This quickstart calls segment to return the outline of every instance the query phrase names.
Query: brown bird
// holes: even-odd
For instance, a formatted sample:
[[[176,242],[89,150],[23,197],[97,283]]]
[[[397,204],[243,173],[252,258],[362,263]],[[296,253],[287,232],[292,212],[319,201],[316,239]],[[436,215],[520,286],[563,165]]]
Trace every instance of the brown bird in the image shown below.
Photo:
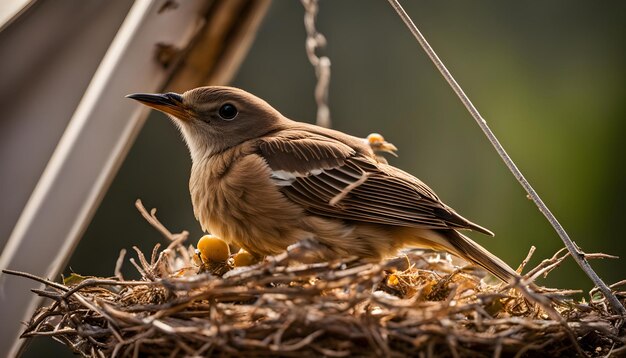
[[[458,231],[467,229],[493,236],[492,232],[466,219],[442,202],[428,186],[410,174],[378,160],[368,141],[333,130],[290,120],[260,98],[240,89],[228,87],[200,87],[181,94],[132,94],[128,97],[168,114],[180,129],[189,148],[193,163],[190,180],[190,191],[195,215],[203,229],[260,256],[280,253],[290,245],[305,238],[314,238],[329,248],[322,259],[355,255],[366,259],[379,259],[392,255],[404,247],[419,247],[447,251],[482,267],[504,281],[509,281],[518,275],[507,264]]]
[[[370,147],[373,151],[378,162],[388,164],[387,160],[384,156],[377,154],[383,152],[388,153],[396,157],[398,155],[395,153],[397,150],[396,146],[391,143],[387,142],[381,134],[377,133],[370,133],[367,137],[363,139]]]

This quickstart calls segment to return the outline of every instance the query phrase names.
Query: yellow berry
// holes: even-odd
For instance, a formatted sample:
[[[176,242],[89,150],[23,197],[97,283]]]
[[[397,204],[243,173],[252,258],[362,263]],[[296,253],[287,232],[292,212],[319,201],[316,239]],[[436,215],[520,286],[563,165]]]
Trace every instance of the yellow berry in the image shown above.
[[[203,261],[223,262],[227,261],[230,255],[230,251],[229,247],[227,243],[221,239],[215,236],[211,235],[204,235],[198,242],[197,247],[200,251],[202,256]]]
[[[395,286],[399,285],[400,282],[398,276],[394,274],[392,274],[388,276],[387,281],[388,285],[391,286]]]
[[[242,249],[233,257],[235,267],[249,266],[254,264],[257,260],[253,255],[246,251]]]

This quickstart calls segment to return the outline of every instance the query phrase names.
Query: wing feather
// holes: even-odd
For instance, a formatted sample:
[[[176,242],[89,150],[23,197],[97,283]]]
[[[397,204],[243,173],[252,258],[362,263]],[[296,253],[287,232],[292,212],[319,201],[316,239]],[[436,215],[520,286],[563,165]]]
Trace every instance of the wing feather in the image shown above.
[[[472,229],[488,234],[492,232],[467,220],[443,203],[429,187],[418,179],[403,171],[370,158],[342,142],[322,134],[300,131],[282,131],[272,136],[262,139],[259,145],[259,153],[266,161],[272,171],[282,175],[289,173],[290,180],[280,182],[280,190],[291,200],[314,214],[354,221],[432,229]]]
[[[355,155],[356,151],[347,145],[327,137],[302,131],[282,131],[276,135],[264,138],[259,144],[259,149],[261,153],[265,158],[269,166],[274,170],[282,170],[289,171],[301,174],[306,174],[315,169],[329,169],[334,167],[343,165],[346,158]]]

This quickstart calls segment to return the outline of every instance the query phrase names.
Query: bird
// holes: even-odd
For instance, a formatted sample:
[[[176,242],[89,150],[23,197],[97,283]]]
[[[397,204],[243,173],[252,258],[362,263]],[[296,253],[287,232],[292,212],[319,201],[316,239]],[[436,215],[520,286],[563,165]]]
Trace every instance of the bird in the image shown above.
[[[447,252],[485,269],[503,281],[510,282],[520,276],[508,264],[459,231],[470,230],[493,236],[491,231],[466,219],[441,200],[434,191],[418,178],[380,159],[376,152],[378,139],[364,139],[335,130],[289,119],[261,98],[239,88],[223,86],[204,86],[181,93],[136,93],[125,96],[168,115],[181,132],[189,150],[192,163],[189,186],[194,213],[203,230],[212,234],[259,257],[278,254],[294,243],[307,239],[314,239],[325,247],[318,259],[328,260],[355,256],[365,260],[381,260],[394,255],[403,248],[421,248]],[[396,150],[392,144],[381,150]]]
[[[396,157],[397,157],[396,151],[398,150],[396,146],[391,143],[386,141],[382,135],[374,132],[375,133],[370,133],[367,137],[363,139],[371,148],[375,154],[377,160],[383,163],[388,164],[387,159],[378,153],[388,153]]]

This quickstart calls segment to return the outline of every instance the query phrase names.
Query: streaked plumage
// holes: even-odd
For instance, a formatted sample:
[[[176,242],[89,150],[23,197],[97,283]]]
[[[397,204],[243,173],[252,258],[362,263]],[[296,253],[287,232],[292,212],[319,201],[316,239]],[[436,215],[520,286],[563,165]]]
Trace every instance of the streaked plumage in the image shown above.
[[[129,97],[169,114],[180,128],[189,147],[193,161],[190,189],[195,215],[204,229],[257,255],[277,254],[295,242],[307,238],[314,238],[327,246],[328,250],[320,254],[322,259],[355,255],[365,258],[378,259],[394,254],[397,250],[407,246],[423,247],[447,251],[482,266],[503,280],[509,280],[517,274],[505,263],[456,230],[474,230],[493,236],[490,231],[464,218],[442,202],[428,186],[413,176],[379,159],[368,141],[333,130],[289,120],[264,101],[242,90],[228,87],[201,87],[179,95],[170,93],[162,95],[136,94]]]

